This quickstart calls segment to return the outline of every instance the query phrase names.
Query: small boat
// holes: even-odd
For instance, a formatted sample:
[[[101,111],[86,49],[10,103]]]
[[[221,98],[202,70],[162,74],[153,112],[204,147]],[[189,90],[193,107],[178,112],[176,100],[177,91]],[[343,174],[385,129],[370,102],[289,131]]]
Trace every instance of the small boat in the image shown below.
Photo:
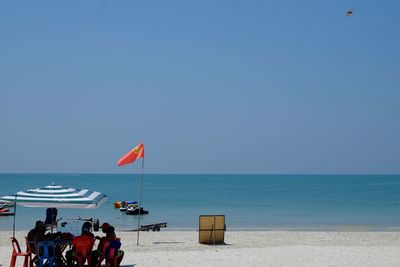
[[[128,205],[137,204],[137,201],[116,201],[118,202],[114,202],[114,208],[119,208],[124,207]]]
[[[0,216],[8,216],[15,215],[15,213],[11,212],[10,213],[8,208],[0,208]]]
[[[127,211],[128,208],[133,207],[138,207],[138,202],[136,201],[121,201],[120,204],[120,208],[119,206],[120,211],[124,212]],[[114,207],[116,207],[115,203],[114,202]]]
[[[14,207],[14,203],[10,202],[0,202],[0,209],[5,208],[7,208]]]
[[[150,212],[145,210],[142,208],[144,207],[140,207],[140,214],[139,213],[139,207],[129,207],[126,211],[125,213],[128,215],[141,215],[147,214]]]

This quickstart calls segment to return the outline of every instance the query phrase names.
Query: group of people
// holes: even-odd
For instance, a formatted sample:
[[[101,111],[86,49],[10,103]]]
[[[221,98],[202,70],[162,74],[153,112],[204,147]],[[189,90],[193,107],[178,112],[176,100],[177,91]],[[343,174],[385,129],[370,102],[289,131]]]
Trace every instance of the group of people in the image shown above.
[[[46,224],[42,221],[38,220],[35,224],[35,227],[28,232],[27,237],[27,242],[28,240],[30,251],[36,255],[33,259],[34,263],[37,264],[38,256],[37,258],[38,250],[38,243],[44,241],[55,241],[61,237],[61,233],[51,233],[53,232],[46,233]],[[56,256],[59,266],[59,263],[60,257],[58,257],[61,253],[60,247],[56,246],[55,248]]]
[[[93,239],[93,245],[95,240],[99,240],[99,242],[96,249],[93,249],[91,253],[91,262],[92,266],[97,266],[98,259],[104,256],[103,253],[103,249],[106,243],[113,240],[117,240],[114,227],[107,223],[103,223],[100,227],[105,235],[101,237],[94,235],[91,231],[92,227],[91,222],[87,221],[83,223],[81,231],[81,235],[72,238],[72,248],[66,252],[66,258],[68,266],[74,266],[73,264],[74,258],[76,254],[76,249],[75,245],[79,239],[86,238],[90,240]],[[37,243],[41,241],[52,240],[62,236],[60,233],[52,234],[46,234],[46,228],[45,224],[41,221],[37,221],[34,228],[28,232],[27,239],[31,249],[36,254],[36,249]],[[124,256],[124,251],[119,249],[118,254],[118,267]],[[58,254],[57,258],[61,258],[61,252],[56,246],[56,254]]]
[[[74,245],[74,241],[84,236],[88,236],[94,240],[98,238],[99,242],[97,248],[98,249],[93,250],[91,254],[91,260],[92,266],[97,266],[98,259],[103,256],[103,250],[105,243],[117,239],[115,232],[115,228],[107,223],[103,223],[100,227],[105,235],[104,237],[95,236],[91,231],[91,222],[85,222],[82,227],[82,231],[80,236],[75,237],[72,241]],[[66,255],[68,266],[72,266],[72,264],[75,253],[76,248],[73,246],[71,250],[67,251]],[[119,266],[123,258],[124,254],[124,250],[118,250],[118,266]]]

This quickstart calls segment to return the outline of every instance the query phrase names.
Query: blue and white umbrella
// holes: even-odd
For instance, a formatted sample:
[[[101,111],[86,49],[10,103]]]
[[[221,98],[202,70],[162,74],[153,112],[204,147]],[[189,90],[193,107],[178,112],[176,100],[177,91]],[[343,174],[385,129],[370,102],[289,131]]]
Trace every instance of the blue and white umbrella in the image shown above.
[[[0,201],[7,201],[14,202],[22,206],[31,207],[44,207],[67,208],[96,208],[103,204],[107,200],[107,196],[104,194],[99,192],[86,189],[76,189],[53,184],[40,188],[27,190],[18,192],[14,195],[9,195],[0,197]]]
[[[13,202],[19,205],[27,207],[40,207],[63,208],[76,208],[81,209],[92,208],[96,208],[103,204],[107,200],[107,196],[104,194],[99,192],[86,189],[76,189],[68,187],[64,187],[59,185],[52,184],[41,188],[25,190],[15,193],[17,194],[0,197],[0,201]],[[13,237],[15,237],[15,217],[14,215],[13,233]],[[16,204],[13,209],[16,216]]]

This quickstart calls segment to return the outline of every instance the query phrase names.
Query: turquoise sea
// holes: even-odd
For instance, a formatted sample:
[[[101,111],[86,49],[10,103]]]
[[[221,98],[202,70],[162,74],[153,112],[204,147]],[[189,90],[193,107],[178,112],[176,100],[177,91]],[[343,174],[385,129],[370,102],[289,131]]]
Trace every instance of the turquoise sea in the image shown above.
[[[143,207],[151,212],[141,218],[141,224],[160,222],[168,222],[168,230],[198,229],[199,214],[225,214],[227,230],[252,229],[335,230],[358,229],[379,230],[400,229],[400,175],[279,175],[217,174],[144,174]],[[18,191],[45,186],[53,183],[78,188],[92,189],[105,193],[110,199],[98,209],[58,209],[58,217],[69,218],[97,218],[101,223],[107,221],[114,225],[120,230],[134,229],[137,225],[137,216],[126,215],[113,207],[114,201],[129,200],[139,200],[140,174],[0,174],[0,195],[12,194]],[[17,206],[16,229],[30,229],[38,218],[44,220],[46,212],[44,208],[29,208]],[[13,217],[0,217],[0,230],[12,229]]]

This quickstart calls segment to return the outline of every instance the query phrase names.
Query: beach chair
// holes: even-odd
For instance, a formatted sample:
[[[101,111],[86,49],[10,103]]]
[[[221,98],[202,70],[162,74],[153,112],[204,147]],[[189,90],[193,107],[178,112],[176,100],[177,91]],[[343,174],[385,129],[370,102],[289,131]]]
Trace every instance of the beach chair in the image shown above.
[[[34,247],[34,243],[33,241],[29,241],[27,237],[25,237],[26,247],[26,253],[29,253],[30,255],[30,262],[29,266],[32,267],[34,267],[33,266],[37,260],[37,255],[36,251]]]
[[[46,217],[44,223],[47,224],[55,224],[57,220],[57,209],[55,208],[47,208],[46,211]]]
[[[38,262],[39,266],[40,267],[51,267],[56,266],[56,255],[55,248],[56,246],[54,241],[41,241],[37,243]]]
[[[18,256],[23,257],[24,257],[24,260],[23,267],[28,267],[28,263],[29,263],[29,267],[32,267],[33,265],[31,253],[30,248],[28,242],[26,242],[27,247],[26,252],[22,252],[19,244],[16,238],[12,237],[11,240],[13,249],[10,263],[10,267],[15,267],[15,266],[17,259]]]
[[[94,243],[94,239],[91,237],[86,235],[82,235],[77,237],[73,239],[72,243],[75,249],[75,252],[74,259],[77,263],[79,267],[81,267],[84,265],[84,261],[87,260],[88,264],[88,266],[91,266],[91,254],[93,247]]]
[[[111,266],[112,262],[114,267],[118,266],[118,260],[119,250],[121,246],[121,242],[119,238],[104,243],[103,249],[102,256],[99,257],[98,262],[98,266],[100,267],[103,260],[105,260],[105,263],[107,267]]]
[[[199,215],[199,243],[204,244],[224,244],[224,234],[226,230],[225,219],[225,215]]]
[[[27,243],[27,249],[26,251],[31,253],[32,261],[32,265],[35,265],[37,263],[38,259],[38,257],[36,249],[35,242],[33,241],[29,241],[26,236],[25,238]]]
[[[46,217],[44,223],[46,227],[46,229],[51,231],[51,233],[53,233],[53,229],[56,228],[57,228],[57,209],[55,208],[47,208],[46,211]]]

